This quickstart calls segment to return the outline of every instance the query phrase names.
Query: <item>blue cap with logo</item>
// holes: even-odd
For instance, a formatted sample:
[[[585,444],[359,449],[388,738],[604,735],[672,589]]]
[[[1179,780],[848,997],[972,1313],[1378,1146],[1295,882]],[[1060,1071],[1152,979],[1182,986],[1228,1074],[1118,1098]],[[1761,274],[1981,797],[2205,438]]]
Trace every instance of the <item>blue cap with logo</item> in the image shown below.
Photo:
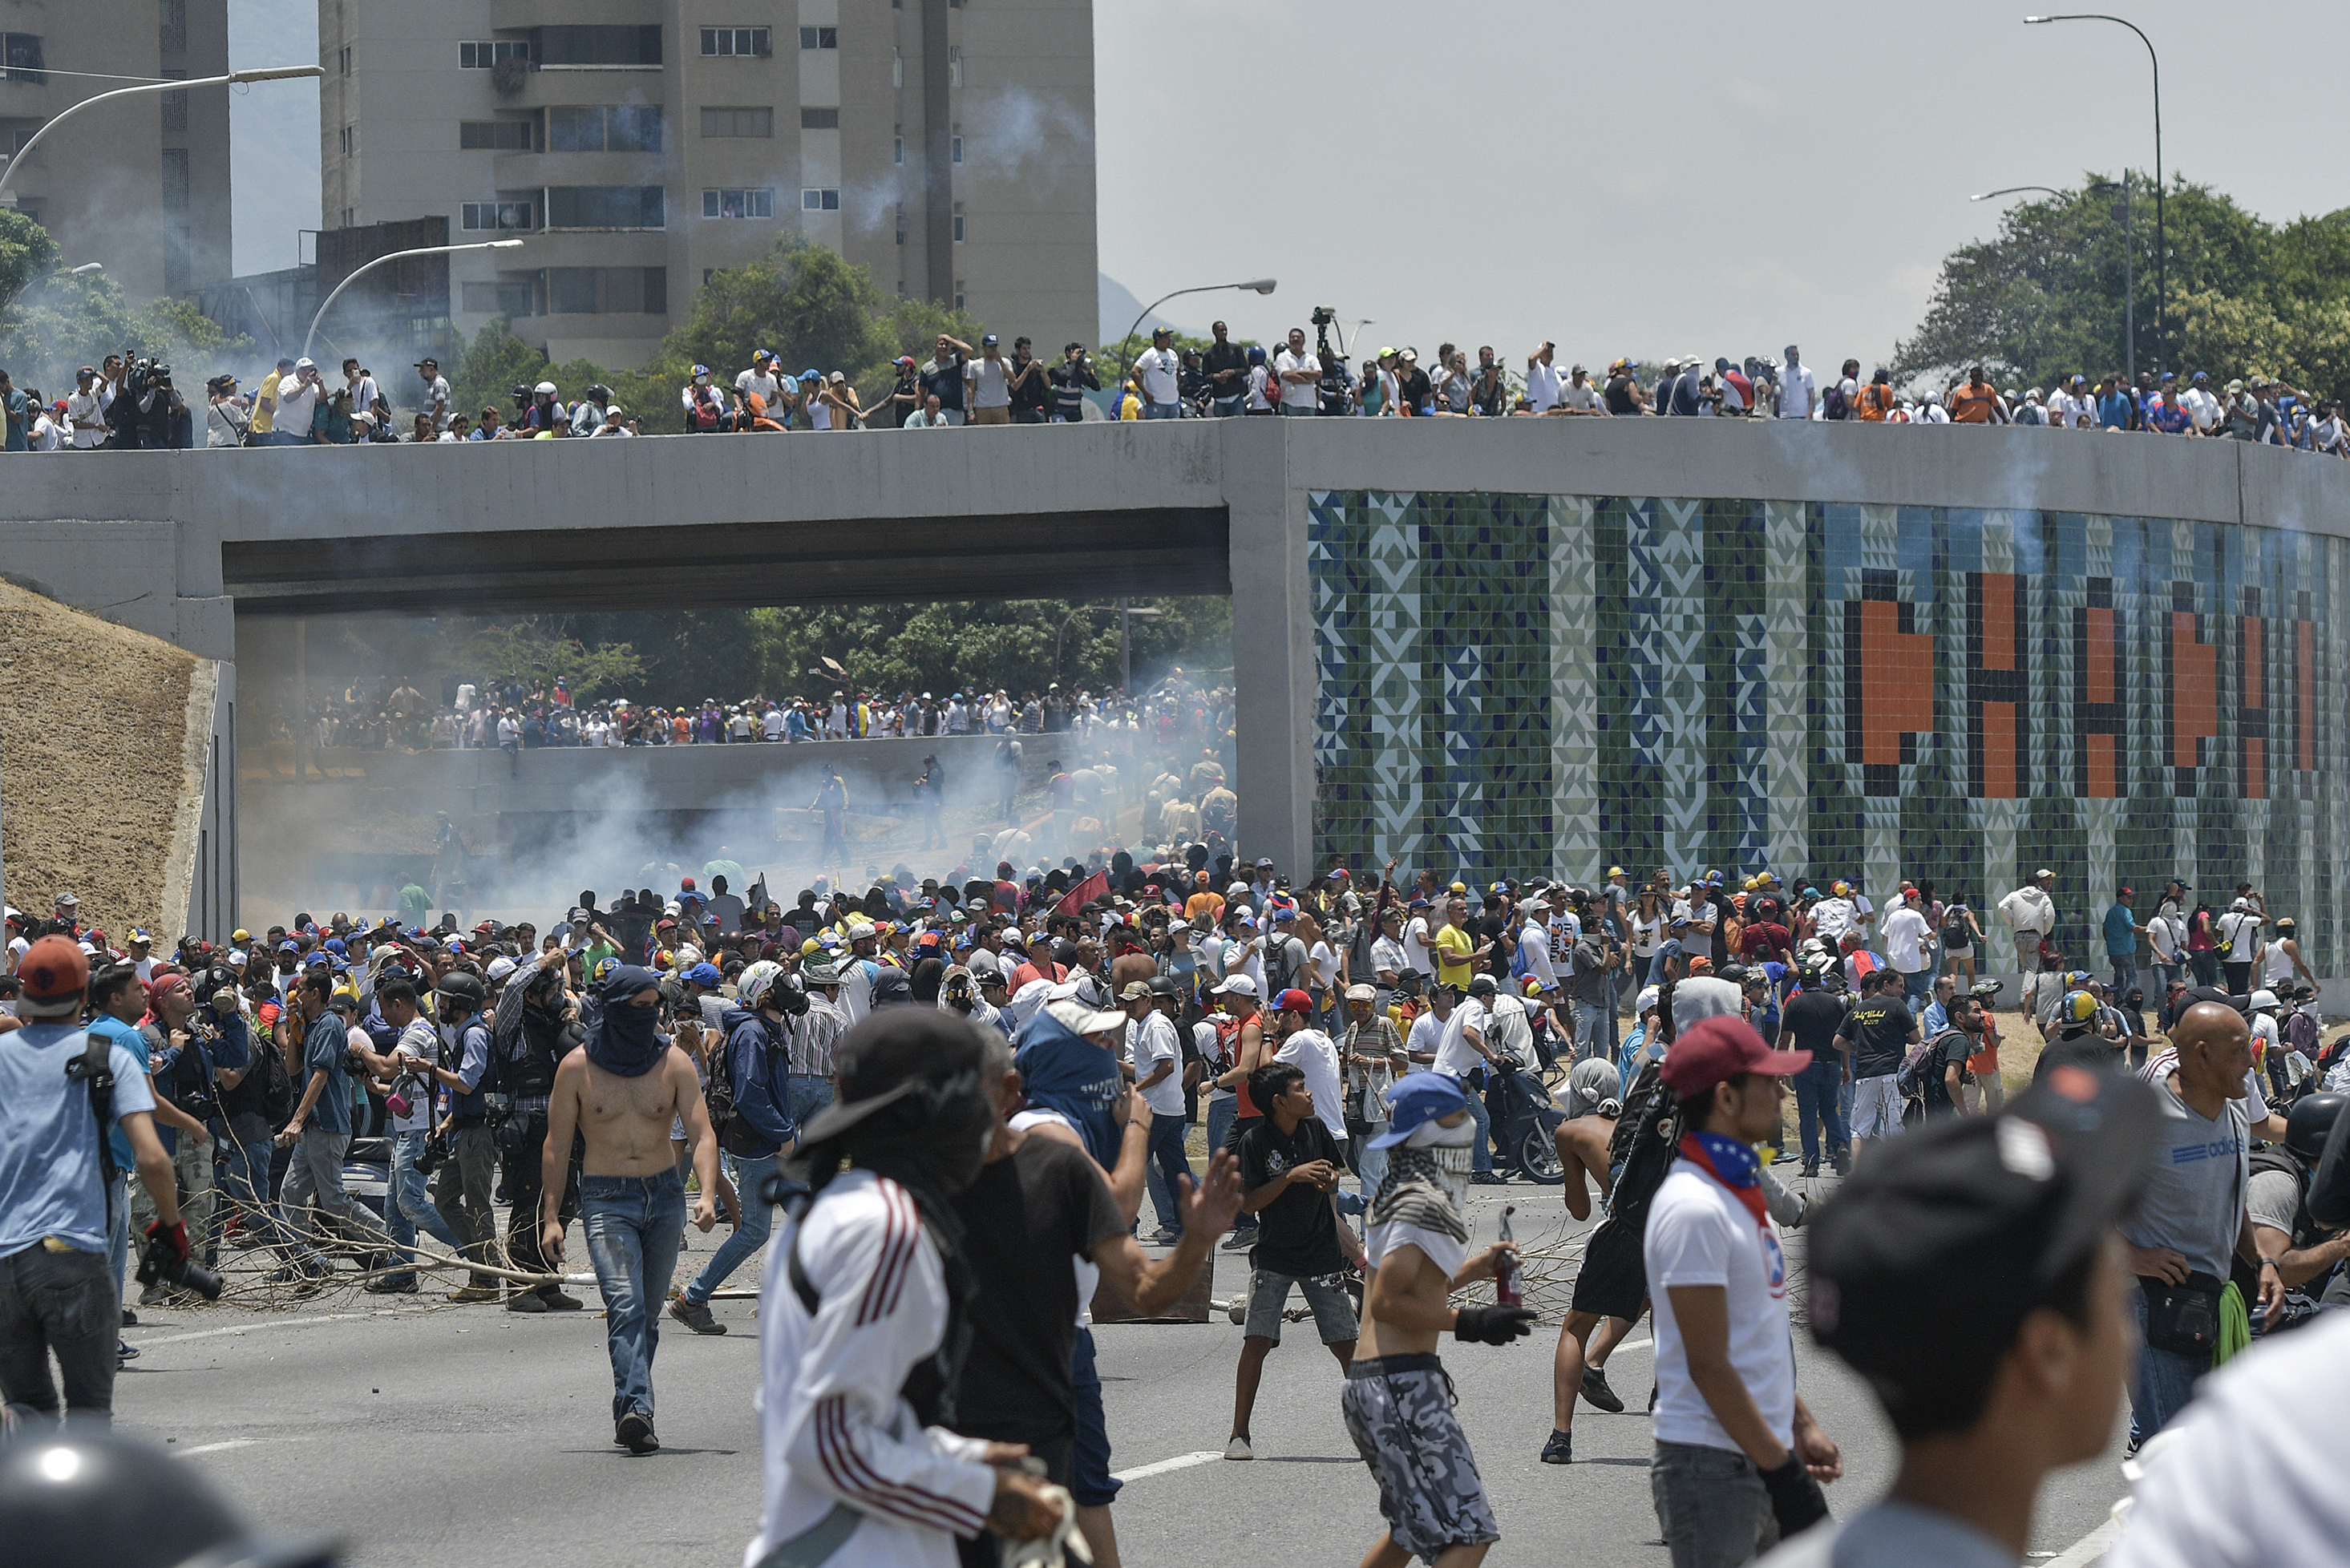
[[[1466,1094],[1458,1080],[1430,1070],[1413,1071],[1397,1081],[1385,1096],[1390,1112],[1388,1131],[1369,1140],[1369,1148],[1388,1148],[1404,1141],[1423,1124],[1468,1108]]]

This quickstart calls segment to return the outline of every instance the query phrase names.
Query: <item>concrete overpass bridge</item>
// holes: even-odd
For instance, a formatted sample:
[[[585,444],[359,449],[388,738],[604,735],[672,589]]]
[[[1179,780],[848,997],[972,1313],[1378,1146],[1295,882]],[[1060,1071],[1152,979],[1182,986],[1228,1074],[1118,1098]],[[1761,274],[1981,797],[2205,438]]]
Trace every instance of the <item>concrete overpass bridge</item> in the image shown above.
[[[2093,917],[2117,879],[2262,880],[2330,963],[2350,908],[2344,745],[2350,741],[2350,466],[2270,448],[2041,431],[1696,421],[1235,421],[853,434],[826,441],[695,438],[85,455],[13,459],[0,502],[0,571],[231,667],[286,619],[371,611],[490,613],[1220,591],[1232,594],[1243,844],[1293,867],[1324,855],[1590,877],[1610,863],[1937,877],[1982,909],[2041,859],[2057,865],[2067,920]],[[234,838],[234,790],[221,790],[215,833]],[[205,920],[234,909],[234,889],[213,887]]]

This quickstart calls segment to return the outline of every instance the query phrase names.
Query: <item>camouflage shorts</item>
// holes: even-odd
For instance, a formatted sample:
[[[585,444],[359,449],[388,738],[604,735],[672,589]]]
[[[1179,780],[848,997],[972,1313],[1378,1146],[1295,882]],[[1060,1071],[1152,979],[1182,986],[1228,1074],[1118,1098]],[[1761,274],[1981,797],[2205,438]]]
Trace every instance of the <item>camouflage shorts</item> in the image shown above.
[[[1431,1563],[1443,1551],[1454,1545],[1489,1543],[1499,1540],[1495,1519],[1453,1407],[1452,1387],[1437,1355],[1422,1354],[1357,1359],[1351,1366],[1340,1397],[1346,1428],[1379,1488],[1381,1511],[1395,1545]]]

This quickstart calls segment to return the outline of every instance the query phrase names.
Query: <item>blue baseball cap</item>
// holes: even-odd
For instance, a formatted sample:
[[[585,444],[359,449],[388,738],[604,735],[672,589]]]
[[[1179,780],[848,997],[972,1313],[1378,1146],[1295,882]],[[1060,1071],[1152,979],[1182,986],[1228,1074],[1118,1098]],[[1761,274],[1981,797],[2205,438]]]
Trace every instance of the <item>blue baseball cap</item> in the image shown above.
[[[1369,1140],[1370,1148],[1383,1149],[1403,1142],[1424,1123],[1469,1108],[1465,1092],[1457,1079],[1431,1071],[1419,1069],[1397,1080],[1385,1097],[1389,1110],[1389,1130]]]
[[[705,961],[697,964],[686,971],[682,978],[692,983],[712,987],[723,985],[723,976],[714,965]]]

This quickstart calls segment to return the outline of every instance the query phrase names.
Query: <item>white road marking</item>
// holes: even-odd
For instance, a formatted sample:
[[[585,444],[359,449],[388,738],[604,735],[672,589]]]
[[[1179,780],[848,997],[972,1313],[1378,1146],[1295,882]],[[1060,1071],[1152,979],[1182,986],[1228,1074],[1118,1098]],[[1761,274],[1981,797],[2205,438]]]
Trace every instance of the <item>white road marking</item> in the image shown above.
[[[234,1439],[172,1450],[182,1457],[188,1457],[257,1446],[262,1439]]]
[[[1222,1450],[1200,1450],[1114,1473],[1112,1479],[1123,1483],[1222,1459]]]
[[[2073,1545],[2048,1561],[2045,1568],[2088,1568],[2101,1559],[2119,1532],[2120,1521],[2109,1519]]]
[[[380,1309],[371,1312],[345,1313],[281,1320],[261,1320],[241,1324],[140,1340],[136,1347],[140,1349],[218,1337],[261,1333],[275,1329],[298,1327],[394,1315],[418,1315],[447,1309],[438,1304],[432,1306]]]

